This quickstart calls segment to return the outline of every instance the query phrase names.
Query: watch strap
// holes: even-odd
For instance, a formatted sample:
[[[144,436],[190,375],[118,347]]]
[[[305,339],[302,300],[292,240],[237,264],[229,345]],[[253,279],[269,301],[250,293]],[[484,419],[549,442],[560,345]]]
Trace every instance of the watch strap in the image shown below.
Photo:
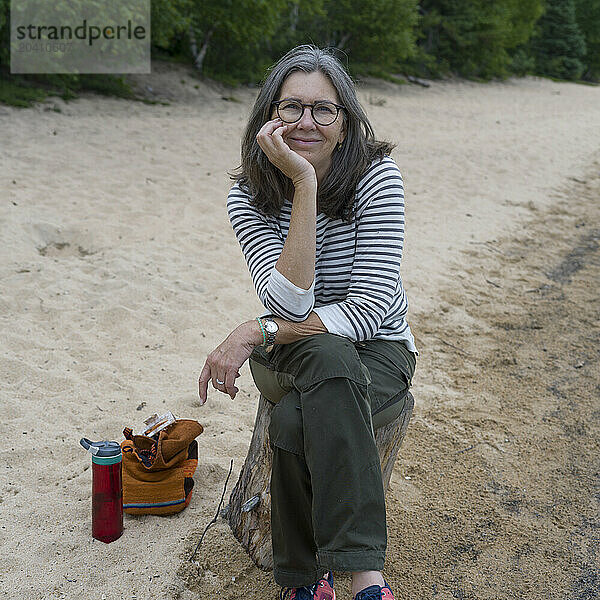
[[[266,339],[263,344],[264,346],[268,347],[274,345],[276,336],[277,334],[277,330],[275,331],[269,331],[265,326]],[[266,322],[270,322],[274,323],[276,322],[272,320],[274,319],[266,318],[264,320],[266,324]]]

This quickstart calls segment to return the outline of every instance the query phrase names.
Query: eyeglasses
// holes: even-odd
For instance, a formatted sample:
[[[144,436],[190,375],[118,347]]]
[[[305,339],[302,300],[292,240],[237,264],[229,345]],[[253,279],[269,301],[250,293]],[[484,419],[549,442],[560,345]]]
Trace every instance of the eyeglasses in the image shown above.
[[[345,107],[328,101],[323,101],[312,104],[305,104],[295,100],[289,100],[286,99],[272,102],[272,105],[276,106],[277,114],[282,121],[289,124],[294,123],[300,120],[304,113],[304,109],[309,107],[311,110],[311,114],[314,121],[321,126],[327,126],[332,124],[337,120],[340,110],[345,110]]]

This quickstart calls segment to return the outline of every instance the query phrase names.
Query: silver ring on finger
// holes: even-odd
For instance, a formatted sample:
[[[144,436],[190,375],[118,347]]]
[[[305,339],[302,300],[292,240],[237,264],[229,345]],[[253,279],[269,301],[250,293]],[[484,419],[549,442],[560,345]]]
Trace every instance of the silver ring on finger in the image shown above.
[[[223,385],[225,382],[218,379],[216,379],[216,383],[220,385]]]

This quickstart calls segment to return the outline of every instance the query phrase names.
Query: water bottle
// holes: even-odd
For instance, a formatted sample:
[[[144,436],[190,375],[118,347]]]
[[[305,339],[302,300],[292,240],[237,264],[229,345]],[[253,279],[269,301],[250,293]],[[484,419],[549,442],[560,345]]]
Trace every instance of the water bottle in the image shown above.
[[[86,438],[82,438],[79,443],[92,454],[92,536],[102,542],[109,543],[119,538],[123,532],[122,476],[121,470],[122,462],[122,455],[120,445],[113,441],[106,441],[92,442]]]

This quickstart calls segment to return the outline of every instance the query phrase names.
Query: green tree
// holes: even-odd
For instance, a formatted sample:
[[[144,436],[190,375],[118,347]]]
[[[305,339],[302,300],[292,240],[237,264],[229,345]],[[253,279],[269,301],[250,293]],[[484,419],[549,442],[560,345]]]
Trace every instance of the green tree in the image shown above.
[[[273,37],[281,22],[288,4],[288,0],[190,0],[190,36],[192,52],[197,68],[209,75],[224,75],[233,80],[256,81],[270,60],[265,57],[264,48]]]
[[[346,52],[354,67],[384,71],[397,68],[401,62],[414,55],[416,48],[416,34],[415,27],[418,21],[417,0],[327,0],[324,7],[327,15],[322,33],[325,43]]]
[[[169,49],[175,40],[187,32],[190,21],[190,0],[151,0],[151,37],[152,45],[158,47],[165,49]]]
[[[532,43],[533,50],[536,60],[536,69],[539,74],[565,79],[579,79],[585,70],[583,60],[586,53],[585,39],[576,21],[574,0],[547,0],[546,11],[540,19],[538,25],[538,32]]]
[[[508,48],[514,48],[528,42],[535,31],[535,27],[544,10],[544,0],[504,0],[509,14],[509,25],[506,31],[506,43]]]
[[[600,78],[600,0],[575,0],[576,17],[577,23],[584,36],[586,45],[585,68],[584,76],[589,79],[598,81]]]
[[[288,0],[280,20],[278,28],[272,38],[263,47],[271,60],[276,60],[290,49],[301,44],[313,43],[322,46],[327,44],[324,29],[324,24],[327,20],[327,14],[325,8],[325,0]]]
[[[534,30],[534,26],[541,13],[543,0],[499,0],[492,2],[485,0],[421,0],[419,7],[422,16],[420,45],[424,52],[434,57],[439,72],[450,70],[467,76],[487,78],[507,75],[510,69],[511,59],[509,51],[526,42]]]
[[[122,77],[110,75],[59,74],[10,74],[10,13],[11,5],[10,0],[0,0],[0,95],[1,101],[18,106],[29,106],[32,101],[40,101],[49,93],[59,94],[66,99],[72,98],[76,90],[87,89],[94,90],[100,93],[129,97],[133,96],[132,90]],[[47,19],[49,12],[54,18],[55,14],[72,16],[72,11],[77,11],[77,1],[66,4],[59,4],[58,10],[50,5],[45,5],[39,15],[42,22]],[[101,1],[88,4],[88,9],[96,9],[96,14],[102,16],[105,5]],[[13,16],[22,14],[22,10],[31,9],[30,6],[15,4]],[[126,17],[131,14],[123,6],[123,16]],[[41,60],[38,65],[44,70],[45,65]]]
[[[272,38],[262,44],[263,53],[268,64],[273,62],[292,47],[301,44],[313,43],[321,47],[335,47],[346,56],[352,71],[357,72],[385,73],[396,69],[400,63],[415,52],[415,27],[418,17],[416,9],[417,0],[287,0],[276,31]]]
[[[535,59],[532,54],[530,44],[530,40],[535,31],[536,24],[543,12],[543,0],[529,0],[525,2],[518,0],[513,0],[510,7],[512,18],[512,34],[509,39],[509,53],[511,57],[511,62],[509,68],[511,72],[522,76],[535,71]]]

